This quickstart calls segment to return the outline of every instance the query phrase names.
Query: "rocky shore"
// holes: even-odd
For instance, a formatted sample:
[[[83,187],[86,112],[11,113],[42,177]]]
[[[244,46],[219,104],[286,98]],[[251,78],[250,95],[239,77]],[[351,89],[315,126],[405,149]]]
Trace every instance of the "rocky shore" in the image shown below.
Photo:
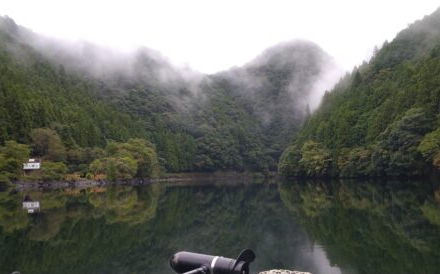
[[[127,185],[131,186],[138,185],[144,185],[152,183],[160,183],[175,184],[184,183],[190,181],[194,183],[203,183],[221,181],[225,184],[232,183],[253,181],[251,182],[266,181],[273,181],[277,178],[275,174],[270,174],[270,176],[266,177],[259,173],[253,173],[249,172],[245,173],[235,172],[215,172],[211,173],[190,173],[170,174],[166,174],[158,178],[136,178],[124,180],[109,181],[107,180],[93,180],[83,179],[72,181],[37,181],[33,182],[25,181],[16,181],[12,183],[18,191],[31,190],[59,189],[70,188],[78,188],[101,187],[112,185]]]
[[[67,181],[50,181],[44,182],[45,181],[32,182],[15,181],[13,184],[18,191],[29,190],[57,189],[70,188],[79,188],[100,187],[104,187],[110,185],[143,185],[148,184],[153,182],[155,180],[147,179],[132,179],[128,180],[119,180],[115,181],[101,180],[89,180]]]

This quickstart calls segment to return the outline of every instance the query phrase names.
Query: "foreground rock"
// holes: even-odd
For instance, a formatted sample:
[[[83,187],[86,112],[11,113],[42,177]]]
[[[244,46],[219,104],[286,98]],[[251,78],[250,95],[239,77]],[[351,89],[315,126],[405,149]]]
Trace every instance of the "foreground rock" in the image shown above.
[[[258,273],[261,274],[312,274],[309,272],[302,272],[296,271],[284,270],[280,270],[276,269],[274,270],[270,270]]]

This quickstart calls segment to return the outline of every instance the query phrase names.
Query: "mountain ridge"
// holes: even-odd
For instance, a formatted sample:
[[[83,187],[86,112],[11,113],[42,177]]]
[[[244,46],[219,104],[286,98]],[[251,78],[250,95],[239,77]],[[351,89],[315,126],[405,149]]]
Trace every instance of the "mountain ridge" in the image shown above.
[[[282,173],[287,176],[330,177],[397,177],[426,176],[437,173],[440,166],[440,114],[440,83],[438,79],[440,63],[440,9],[430,15],[412,24],[406,29],[401,31],[393,41],[384,43],[383,47],[375,53],[371,60],[353,71],[337,84],[332,91],[325,94],[321,106],[305,124],[281,158],[279,168]]]
[[[142,138],[152,142],[158,154],[160,164],[169,172],[194,171],[210,171],[226,169],[264,171],[277,169],[278,157],[308,113],[306,99],[312,88],[312,83],[322,75],[322,63],[331,63],[330,57],[317,46],[309,42],[291,42],[287,51],[283,48],[271,48],[269,52],[276,60],[268,59],[263,62],[257,58],[245,66],[217,74],[207,75],[174,67],[165,57],[149,49],[140,49],[126,60],[124,55],[113,58],[110,52],[106,51],[96,54],[100,50],[91,44],[70,51],[68,46],[57,44],[18,26],[11,19],[0,18],[0,46],[3,50],[0,56],[10,61],[4,63],[5,74],[0,84],[5,90],[3,97],[6,101],[15,96],[17,117],[8,119],[0,128],[0,142],[14,140],[34,146],[29,135],[32,130],[40,128],[55,130],[69,154],[96,146],[103,148],[111,141],[124,142],[131,138]],[[87,173],[87,160],[73,165],[68,157],[69,172]],[[9,112],[10,105],[3,104],[0,108],[5,113]],[[15,95],[9,92],[18,84]],[[282,66],[275,66],[282,61]]]

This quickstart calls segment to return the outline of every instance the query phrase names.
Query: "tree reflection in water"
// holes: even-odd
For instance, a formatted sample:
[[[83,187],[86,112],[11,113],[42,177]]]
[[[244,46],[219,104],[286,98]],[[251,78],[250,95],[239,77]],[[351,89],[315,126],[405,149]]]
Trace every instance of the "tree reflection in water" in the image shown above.
[[[440,202],[440,190],[429,185],[415,182],[401,183],[368,183],[337,181],[329,183],[315,182],[288,182],[277,185],[241,183],[227,185],[209,184],[170,186],[155,184],[144,186],[111,186],[107,188],[72,189],[41,192],[18,192],[8,189],[0,193],[0,273],[10,273],[15,270],[27,273],[169,273],[168,258],[179,249],[233,257],[245,247],[255,249],[258,258],[252,265],[253,272],[273,268],[284,268],[310,271],[315,274],[326,273],[435,273],[440,252]],[[22,209],[21,205],[24,195],[41,202],[41,213],[32,215]]]
[[[375,182],[335,181],[331,183],[317,182],[293,182],[281,184],[280,189],[281,198],[286,207],[290,210],[311,238],[324,245],[331,264],[336,265],[344,269],[355,269],[357,273],[438,273],[438,264],[440,256],[440,187],[424,182]]]

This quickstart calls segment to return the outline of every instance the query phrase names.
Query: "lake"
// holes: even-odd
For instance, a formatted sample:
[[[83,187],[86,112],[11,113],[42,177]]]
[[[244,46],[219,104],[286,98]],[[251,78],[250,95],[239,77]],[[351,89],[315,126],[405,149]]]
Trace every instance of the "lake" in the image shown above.
[[[175,252],[183,250],[235,258],[243,248],[252,248],[258,257],[251,265],[251,273],[275,268],[308,271],[314,274],[351,273],[440,273],[440,184],[415,181],[401,182],[363,182],[355,181],[307,182],[289,181],[276,184],[263,182],[228,182],[200,180],[183,184],[156,183],[142,186],[118,186],[42,191],[18,191],[8,188],[0,191],[0,274],[18,271],[22,273],[144,273],[159,274],[174,273],[169,264],[169,259]],[[39,201],[40,210],[30,215],[21,205],[24,200]]]

